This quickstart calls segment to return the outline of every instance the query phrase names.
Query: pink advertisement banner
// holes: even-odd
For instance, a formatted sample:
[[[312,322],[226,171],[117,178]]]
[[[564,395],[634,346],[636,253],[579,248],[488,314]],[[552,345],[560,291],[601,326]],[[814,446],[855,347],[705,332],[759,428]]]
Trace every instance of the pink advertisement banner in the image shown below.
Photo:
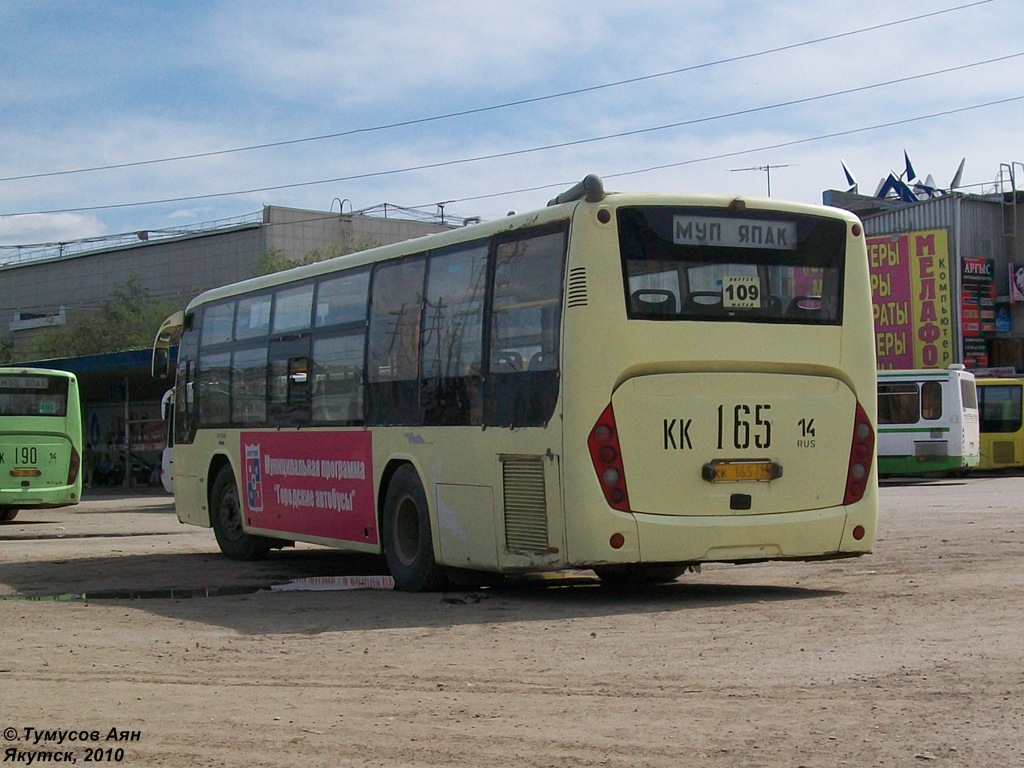
[[[263,529],[316,537],[371,544],[378,543],[373,486],[371,433],[367,432],[241,432],[240,451],[243,463],[243,487],[240,491],[247,524]]]
[[[951,293],[951,280],[947,230],[935,229],[868,237],[867,242],[875,328],[876,362],[878,369],[944,368],[953,362],[953,313]]]

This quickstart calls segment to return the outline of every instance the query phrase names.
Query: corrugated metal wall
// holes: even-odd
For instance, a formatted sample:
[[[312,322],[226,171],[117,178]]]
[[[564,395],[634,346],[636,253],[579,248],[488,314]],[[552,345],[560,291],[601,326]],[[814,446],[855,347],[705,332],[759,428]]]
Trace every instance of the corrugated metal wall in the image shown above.
[[[949,231],[951,256],[956,266],[964,256],[995,259],[997,294],[1004,297],[1008,294],[1007,264],[1011,259],[1011,241],[1004,234],[1003,206],[1000,202],[951,195],[905,206],[864,218],[865,232],[868,236],[947,227]]]
[[[954,315],[955,360],[962,361],[960,329],[962,270],[962,259],[972,257],[994,260],[997,302],[1007,302],[1009,295],[1008,263],[1024,261],[1024,257],[1015,256],[1016,242],[1024,239],[1024,205],[1005,207],[1001,198],[985,199],[956,194],[902,206],[895,209],[862,217],[867,236],[886,235],[921,230],[944,228],[948,229],[951,261],[952,306]],[[1012,304],[1011,308],[1012,328],[1009,340],[1005,334],[991,344],[1019,341],[1024,334],[1024,304]],[[1013,234],[1013,215],[1018,219],[1017,236],[1007,236]],[[1012,362],[1020,369],[1024,360],[1017,359]]]

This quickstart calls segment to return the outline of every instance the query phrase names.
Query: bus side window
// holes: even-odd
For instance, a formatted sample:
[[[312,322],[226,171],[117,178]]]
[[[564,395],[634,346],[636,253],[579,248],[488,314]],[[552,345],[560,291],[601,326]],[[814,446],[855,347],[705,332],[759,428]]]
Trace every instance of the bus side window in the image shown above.
[[[315,338],[313,344],[313,360],[312,417],[314,422],[328,422],[354,424],[363,422],[363,371],[364,339],[363,332],[338,333],[338,335],[328,335]]]
[[[372,278],[366,373],[367,423],[371,425],[418,425],[420,421],[419,386],[419,332],[423,300],[424,258],[376,264]]]
[[[270,341],[267,371],[267,416],[271,422],[289,426],[302,426],[309,423],[311,419],[309,388],[310,336],[297,337]]]
[[[904,383],[878,384],[878,424],[914,424],[919,420],[920,410],[920,398],[917,386],[914,382]]]
[[[421,342],[421,375],[420,398],[423,425],[479,425],[483,423],[482,394],[482,380],[480,372],[483,338],[483,312],[486,289],[488,243],[484,241],[432,253],[428,264],[427,283]]]
[[[924,419],[929,420],[935,420],[941,418],[942,414],[942,397],[941,384],[938,382],[924,382],[921,387],[921,414]]]
[[[497,247],[490,332],[489,368],[485,386],[484,423],[489,426],[519,427],[544,425],[552,418],[558,395],[560,383],[556,351],[559,347],[562,281],[566,242],[564,228],[543,234],[537,234],[499,243]]]
[[[231,382],[232,422],[238,424],[263,423],[266,419],[267,352],[265,347],[261,346],[242,350],[236,350],[232,353]]]
[[[311,377],[312,417],[313,423],[359,424],[364,422],[364,363],[370,269],[343,272],[338,275],[322,278],[317,284],[314,308],[314,332]]]

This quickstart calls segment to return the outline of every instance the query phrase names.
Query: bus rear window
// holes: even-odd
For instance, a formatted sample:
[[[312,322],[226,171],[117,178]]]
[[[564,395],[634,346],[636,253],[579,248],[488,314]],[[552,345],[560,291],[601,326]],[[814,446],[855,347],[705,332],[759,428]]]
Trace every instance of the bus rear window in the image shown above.
[[[701,320],[838,325],[842,323],[842,280],[847,228],[843,220],[802,214],[714,208],[643,206],[618,209],[618,226],[628,318],[647,320]]]
[[[0,416],[48,416],[65,417],[67,412],[68,383],[66,379],[57,377],[25,375],[0,375]]]
[[[978,388],[980,418],[980,431],[984,433],[1010,433],[1019,431],[1022,425],[1022,387],[1018,385],[991,385]]]

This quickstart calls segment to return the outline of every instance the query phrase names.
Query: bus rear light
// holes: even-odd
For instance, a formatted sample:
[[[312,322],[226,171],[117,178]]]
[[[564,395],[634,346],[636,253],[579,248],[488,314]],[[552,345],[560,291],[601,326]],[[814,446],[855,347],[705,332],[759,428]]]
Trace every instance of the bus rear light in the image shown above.
[[[625,538],[623,534],[617,532],[612,535],[609,540],[609,544],[612,549],[620,549],[624,546],[625,542]]]
[[[857,403],[844,500],[844,505],[852,504],[861,500],[867,488],[867,482],[870,475],[872,459],[874,450],[874,432],[869,420],[861,405]]]
[[[67,485],[72,485],[76,482],[80,468],[80,456],[77,450],[72,446],[68,472]]]
[[[619,442],[612,407],[610,403],[596,422],[588,438],[588,446],[593,464],[603,493],[609,505],[618,511],[629,511],[629,504]]]
[[[853,538],[858,541],[862,540],[865,534],[865,528],[861,525],[856,525],[853,530]]]
[[[32,468],[17,467],[10,470],[10,475],[13,477],[40,477],[42,473],[40,469]]]

